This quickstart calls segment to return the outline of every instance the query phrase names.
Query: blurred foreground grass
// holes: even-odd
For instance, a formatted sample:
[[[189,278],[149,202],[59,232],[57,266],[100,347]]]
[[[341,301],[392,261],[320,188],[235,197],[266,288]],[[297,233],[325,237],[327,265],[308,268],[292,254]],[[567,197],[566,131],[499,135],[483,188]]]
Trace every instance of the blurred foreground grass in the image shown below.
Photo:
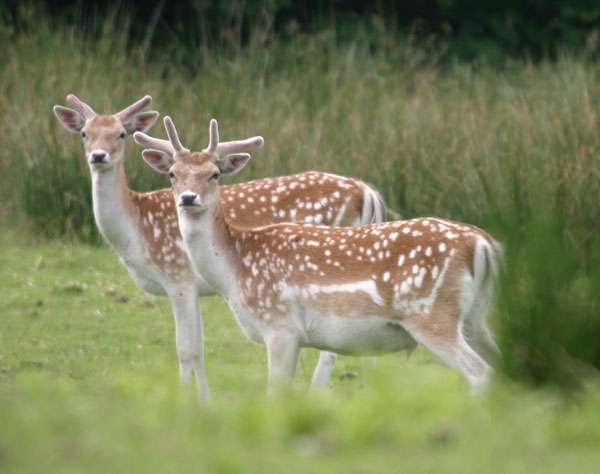
[[[109,249],[50,242],[27,244],[13,234],[1,233],[0,280],[4,295],[0,304],[0,473],[158,472],[249,473],[282,472],[379,473],[383,472],[428,473],[596,473],[600,464],[600,386],[595,381],[569,399],[551,390],[531,390],[499,378],[484,396],[472,396],[458,374],[441,366],[421,349],[407,359],[404,355],[385,356],[375,361],[341,357],[330,388],[318,394],[305,391],[315,360],[314,351],[307,351],[300,364],[298,381],[290,392],[272,400],[264,396],[266,366],[263,348],[245,340],[221,298],[204,298],[208,373],[215,399],[211,405],[199,406],[191,390],[179,389],[170,310],[165,299],[148,296],[136,289]]]

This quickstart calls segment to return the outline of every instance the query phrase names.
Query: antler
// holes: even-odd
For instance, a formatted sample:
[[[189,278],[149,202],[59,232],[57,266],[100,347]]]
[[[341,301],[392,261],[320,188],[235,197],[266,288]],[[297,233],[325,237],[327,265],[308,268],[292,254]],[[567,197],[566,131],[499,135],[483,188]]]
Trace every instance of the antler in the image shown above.
[[[77,110],[82,113],[84,117],[88,120],[93,119],[97,115],[95,111],[87,104],[79,99],[78,97],[73,94],[69,94],[66,98],[67,103],[68,103]]]
[[[208,147],[204,150],[209,153],[214,154],[216,153],[219,142],[219,137],[218,124],[216,119],[211,119],[209,126],[209,142]]]
[[[209,130],[209,146],[203,150],[209,153],[216,159],[233,154],[237,154],[249,148],[259,148],[263,146],[265,140],[260,136],[256,136],[241,140],[230,141],[219,143],[219,138],[218,123],[215,119],[211,119]],[[139,145],[168,153],[174,155],[179,152],[190,152],[182,144],[175,126],[170,116],[164,117],[164,124],[169,140],[160,139],[152,137],[142,132],[135,132],[133,135],[134,141]]]
[[[169,140],[160,139],[152,137],[142,132],[135,132],[133,135],[134,141],[139,145],[164,152],[173,155],[179,152],[185,152],[189,151],[182,144],[174,124],[169,115],[164,118],[164,124]]]
[[[149,95],[145,95],[144,97],[135,102],[119,112],[114,115],[122,121],[126,121],[130,117],[144,108],[152,102],[152,97]]]
[[[175,154],[175,151],[169,140],[160,139],[152,137],[142,132],[135,132],[133,135],[134,140],[137,144],[147,148],[151,148],[173,155]]]
[[[209,146],[204,150],[218,158],[224,156],[240,152],[249,148],[259,148],[263,146],[264,140],[262,136],[256,136],[241,140],[230,141],[219,143],[218,123],[216,119],[211,119],[209,129]]]
[[[182,145],[182,144],[175,126],[170,116],[165,116],[164,120],[164,124],[170,143],[173,148],[175,153],[184,152],[189,152],[189,150]]]

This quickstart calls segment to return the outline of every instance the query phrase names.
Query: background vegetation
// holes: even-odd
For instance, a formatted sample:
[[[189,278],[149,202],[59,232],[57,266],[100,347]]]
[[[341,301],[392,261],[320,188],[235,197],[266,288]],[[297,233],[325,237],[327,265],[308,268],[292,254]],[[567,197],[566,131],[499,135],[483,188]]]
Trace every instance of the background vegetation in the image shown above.
[[[133,0],[121,0],[117,3],[103,0],[74,1],[70,0],[30,0],[30,4],[43,7],[53,19],[97,32],[97,18],[111,13],[129,18],[128,35],[133,42],[145,41],[160,49],[165,43],[176,44],[180,47],[179,59],[192,66],[199,64],[198,59],[187,55],[185,50],[219,46],[235,52],[258,40],[262,45],[270,45],[273,40],[287,40],[300,34],[313,34],[325,31],[334,33],[336,40],[342,42],[353,41],[358,30],[375,36],[383,26],[393,37],[394,42],[404,42],[408,35],[434,46],[437,55],[448,60],[458,59],[502,61],[507,55],[532,58],[555,57],[565,46],[596,56],[600,50],[598,27],[600,20],[600,5],[595,0],[421,0],[417,2],[401,2],[390,0],[367,2],[356,0],[333,1],[323,0],[270,0],[253,2],[242,0],[184,0],[168,3],[163,0],[148,0],[141,3]],[[18,28],[25,29],[32,26],[19,12],[22,1],[6,0],[7,6],[5,16],[14,21]],[[380,48],[376,39],[371,45],[372,49]],[[148,25],[153,32],[148,38]]]
[[[159,444],[165,459],[191,460],[198,445],[207,455],[205,469],[235,473],[259,451],[265,461],[256,470],[277,468],[280,457],[303,458],[302,469],[320,466],[341,470],[352,464],[357,472],[381,472],[400,446],[409,471],[428,472],[439,461],[447,472],[476,470],[565,472],[566,465],[583,473],[598,465],[590,447],[597,443],[597,370],[600,366],[600,122],[600,69],[596,60],[597,8],[593,2],[521,2],[517,5],[447,1],[431,3],[432,16],[390,9],[384,1],[373,10],[306,2],[273,2],[256,10],[237,2],[150,4],[143,10],[127,3],[106,9],[99,2],[73,8],[60,2],[41,10],[36,3],[12,5],[0,14],[0,171],[5,180],[2,186],[0,283],[7,289],[0,320],[0,423],[11,428],[0,432],[0,465],[34,467],[44,458],[58,471],[74,461],[105,471],[107,460],[120,454],[135,468],[158,465],[153,446]],[[406,363],[393,356],[366,370],[360,362],[344,358],[336,372],[333,392],[305,399],[295,391],[271,403],[261,398],[265,365],[262,350],[243,340],[219,298],[202,303],[208,316],[207,341],[210,378],[219,401],[211,409],[200,409],[175,387],[173,337],[166,303],[137,291],[98,237],[91,211],[89,174],[79,138],[60,128],[50,109],[72,91],[103,113],[116,111],[149,92],[158,111],[172,115],[192,149],[206,146],[208,119],[218,117],[223,138],[261,133],[267,142],[239,180],[318,169],[361,177],[379,187],[390,206],[404,216],[435,215],[469,222],[488,229],[505,244],[506,263],[492,319],[502,347],[498,383],[483,401],[468,399],[460,380],[421,353]],[[132,189],[147,190],[167,185],[163,178],[142,165],[136,145],[127,145],[127,169]],[[570,404],[548,389],[532,392],[527,385],[572,388],[588,385]],[[499,442],[514,464],[508,467],[485,464]],[[28,443],[37,445],[53,440],[34,456],[18,447]],[[135,445],[140,456],[128,458],[122,447]],[[302,378],[307,379],[313,355],[303,361]],[[231,458],[228,441],[243,455]],[[164,135],[158,124],[151,133]]]

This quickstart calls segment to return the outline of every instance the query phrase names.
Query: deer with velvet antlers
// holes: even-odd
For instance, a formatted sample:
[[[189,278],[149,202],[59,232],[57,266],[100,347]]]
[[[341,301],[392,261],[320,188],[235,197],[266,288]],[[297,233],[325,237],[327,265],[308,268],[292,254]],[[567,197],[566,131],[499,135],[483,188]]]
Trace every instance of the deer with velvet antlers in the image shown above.
[[[251,157],[246,154],[219,155],[215,152],[213,127],[208,148],[197,154],[183,147],[171,118],[164,119],[171,147],[144,151],[144,159],[157,170],[170,175],[183,240],[195,268],[209,284],[225,297],[244,333],[252,340],[267,345],[270,389],[277,381],[293,377],[300,348],[307,347],[349,355],[374,354],[411,349],[421,343],[446,364],[459,370],[474,388],[489,379],[491,369],[480,353],[496,346],[485,320],[499,259],[500,245],[483,230],[470,225],[437,218],[423,218],[353,227],[328,227],[311,224],[283,223],[257,227],[231,220],[220,196],[219,179],[239,171]],[[304,205],[314,206],[320,201],[314,198]],[[238,209],[241,214],[252,213],[250,209]],[[288,183],[282,183],[282,191],[289,189]]]
[[[92,178],[93,211],[98,228],[105,239],[117,252],[134,280],[146,292],[170,297],[175,321],[176,343],[181,382],[186,383],[195,375],[200,396],[207,399],[209,392],[204,366],[203,332],[201,313],[196,300],[199,295],[215,294],[213,289],[203,278],[193,271],[182,241],[171,190],[165,189],[144,193],[134,192],[128,188],[123,162],[126,137],[133,133],[147,131],[158,118],[158,112],[141,112],[153,100],[148,95],[115,115],[98,115],[90,106],[70,94],[66,99],[71,108],[56,105],[53,112],[67,130],[81,135]],[[255,181],[219,188],[222,207],[232,221],[245,225],[256,226],[293,220],[343,225],[354,225],[383,221],[386,209],[378,192],[362,181],[323,173],[309,172],[296,175]],[[222,156],[262,146],[263,140],[260,136],[244,140],[219,143],[217,137],[211,144],[211,155]],[[327,383],[335,361],[335,354],[322,351],[313,378],[314,385]],[[165,142],[150,139],[150,145],[163,149]],[[143,142],[145,135],[141,134],[137,138]]]

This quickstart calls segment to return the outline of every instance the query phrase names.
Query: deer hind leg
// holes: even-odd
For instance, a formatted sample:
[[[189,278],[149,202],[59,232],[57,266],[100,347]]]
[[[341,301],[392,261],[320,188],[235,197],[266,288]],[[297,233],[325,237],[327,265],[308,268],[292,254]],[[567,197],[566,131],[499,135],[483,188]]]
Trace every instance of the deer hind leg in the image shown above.
[[[492,332],[487,323],[487,316],[489,299],[480,298],[474,303],[473,307],[465,319],[463,330],[463,334],[469,343],[476,351],[487,359],[492,360],[500,354],[500,350],[495,340]]]
[[[495,340],[492,333],[484,317],[479,320],[478,329],[477,327],[478,338],[492,351],[497,355],[501,354],[500,353],[500,349]]]
[[[479,355],[491,360],[496,360],[500,354],[500,350],[487,323],[487,317],[489,313],[489,307],[492,300],[494,288],[497,278],[499,253],[498,245],[487,241],[480,240],[475,247],[473,258],[473,276],[465,276],[461,290],[460,306],[461,310],[461,331],[462,335],[469,345],[473,347]]]
[[[329,381],[336,362],[337,356],[335,353],[326,351],[320,351],[319,355],[319,359],[311,380],[311,388],[315,388],[324,387]]]
[[[204,344],[202,318],[197,299],[197,292],[195,288],[180,288],[173,291],[169,294],[172,305],[175,322],[176,347],[179,364],[180,381],[183,385],[191,382],[192,375],[195,375],[199,399],[206,400],[210,398],[210,392],[204,366]]]
[[[496,357],[500,354],[500,350],[487,323],[487,318],[489,311],[489,307],[493,293],[493,280],[489,280],[475,296],[471,307],[465,317],[463,333],[471,345],[476,349],[478,353],[486,357]]]
[[[416,341],[423,345],[441,360],[444,364],[461,372],[466,379],[472,389],[482,386],[489,380],[491,370],[489,366],[467,342],[462,332],[462,325],[457,317],[453,319],[434,313],[418,321],[404,324],[405,329],[411,334]]]
[[[267,350],[268,364],[268,393],[272,394],[283,385],[289,383],[295,374],[300,348],[299,342],[296,336],[284,333],[277,333],[269,336],[265,341]]]
[[[467,380],[472,390],[476,390],[484,386],[489,382],[492,372],[491,368],[485,360],[470,346],[460,331],[457,337],[457,345],[456,349],[459,368]]]
[[[494,360],[500,352],[498,347],[487,324],[487,317],[493,294],[494,279],[494,256],[487,242],[479,242],[475,248],[473,260],[473,274],[465,273],[459,291],[459,333],[458,344],[464,347],[464,352],[474,351],[476,356]],[[487,377],[492,370],[488,365],[486,372]]]

